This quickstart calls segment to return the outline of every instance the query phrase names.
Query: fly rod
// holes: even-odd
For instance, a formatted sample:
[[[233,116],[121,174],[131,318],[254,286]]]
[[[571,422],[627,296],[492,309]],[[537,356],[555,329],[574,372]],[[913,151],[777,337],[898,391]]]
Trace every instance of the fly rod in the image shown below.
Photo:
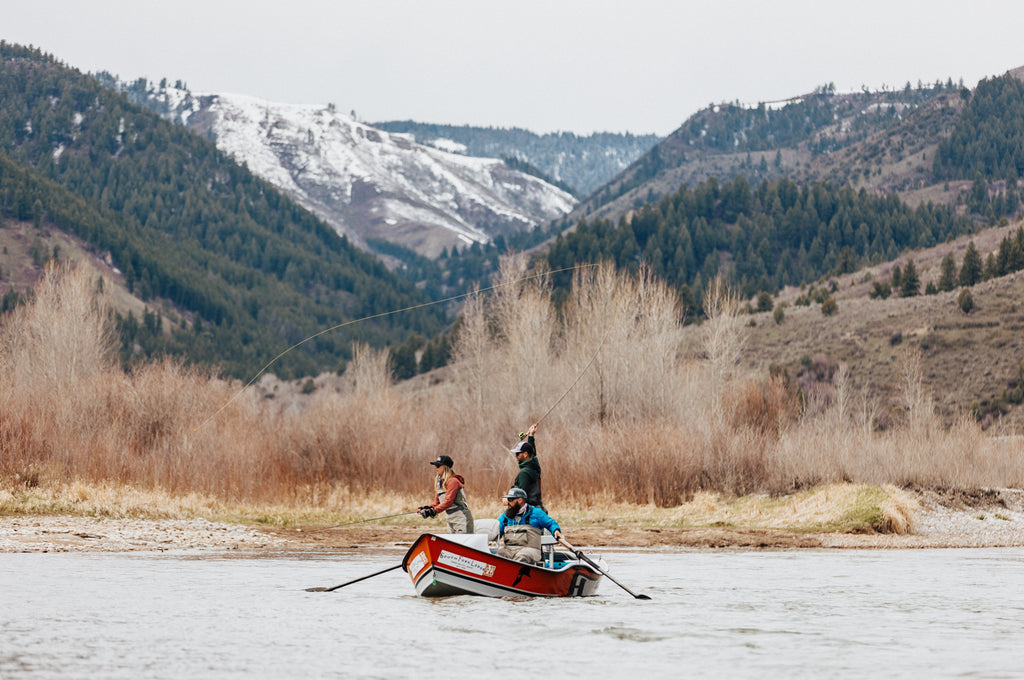
[[[410,511],[386,516],[359,520],[329,526],[310,530],[304,533],[313,533],[330,529],[348,526],[354,524],[376,521],[392,518],[405,516],[413,514],[419,514],[419,511]],[[302,532],[301,527],[298,531]]]
[[[594,362],[603,346],[604,343],[610,329],[610,327],[605,332],[599,344],[597,349],[586,365],[578,375],[574,382],[569,387],[537,422],[538,425],[548,416],[579,382],[582,377]],[[522,434],[519,436],[522,438]]]

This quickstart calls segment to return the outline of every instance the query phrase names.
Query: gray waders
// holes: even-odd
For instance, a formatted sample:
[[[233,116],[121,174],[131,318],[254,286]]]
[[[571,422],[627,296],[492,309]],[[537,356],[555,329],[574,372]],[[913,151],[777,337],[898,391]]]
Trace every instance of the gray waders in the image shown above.
[[[445,511],[448,533],[458,534],[474,532],[474,519],[466,501],[464,490],[461,486],[456,495],[453,505]],[[444,503],[446,493],[442,483],[438,480],[437,494],[439,503]]]
[[[540,563],[542,559],[541,544],[542,530],[536,527],[528,525],[507,525],[504,530],[504,545],[495,553],[499,556],[530,564]]]

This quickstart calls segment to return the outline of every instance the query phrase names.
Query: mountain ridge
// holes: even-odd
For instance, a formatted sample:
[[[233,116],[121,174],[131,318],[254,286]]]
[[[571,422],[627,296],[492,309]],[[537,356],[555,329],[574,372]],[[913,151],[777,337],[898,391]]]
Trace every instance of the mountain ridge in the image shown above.
[[[80,239],[122,271],[126,289],[165,317],[164,326],[140,327],[127,318],[120,328],[125,346],[140,345],[150,349],[128,361],[171,353],[216,366],[237,377],[249,375],[288,347],[322,330],[359,318],[424,302],[422,294],[324,223],[228,157],[208,141],[136,105],[82,73],[37,50],[0,42],[0,183],[3,187],[0,220],[32,224],[38,230],[60,229]],[[378,345],[401,340],[411,332],[435,335],[447,321],[439,308],[412,311],[400,319],[384,318],[320,337],[283,357],[274,367],[282,376],[301,375],[336,369],[348,355],[354,339]],[[4,253],[2,273],[14,270]],[[2,281],[9,292],[13,281]]]
[[[395,132],[409,133],[423,143],[471,155],[502,158],[513,157],[528,163],[556,181],[565,182],[578,195],[587,196],[621,171],[660,140],[660,136],[603,132],[581,135],[569,132],[537,133],[517,127],[503,128],[434,124],[405,120],[373,123],[375,127]]]
[[[223,93],[195,93],[165,85],[144,84],[144,95],[138,83],[131,86],[135,99],[215,142],[221,148],[367,250],[374,240],[387,240],[432,258],[453,247],[464,247],[538,227],[566,214],[576,202],[567,192],[498,159],[483,159],[416,143],[409,135],[384,131],[337,111],[333,105],[298,105],[273,102],[246,95]]]

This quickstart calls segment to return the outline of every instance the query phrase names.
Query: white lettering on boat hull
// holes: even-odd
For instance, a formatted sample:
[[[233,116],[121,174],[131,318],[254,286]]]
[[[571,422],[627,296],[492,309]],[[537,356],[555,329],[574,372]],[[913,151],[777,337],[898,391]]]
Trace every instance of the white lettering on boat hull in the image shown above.
[[[436,560],[438,564],[442,564],[453,567],[465,572],[485,576],[493,576],[495,567],[486,563],[453,553],[443,549]]]

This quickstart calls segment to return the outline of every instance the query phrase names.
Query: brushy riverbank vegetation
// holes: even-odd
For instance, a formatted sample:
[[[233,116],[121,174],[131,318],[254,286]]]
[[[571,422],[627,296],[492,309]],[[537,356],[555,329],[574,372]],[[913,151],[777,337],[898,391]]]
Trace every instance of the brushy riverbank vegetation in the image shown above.
[[[387,353],[356,346],[342,391],[316,390],[299,406],[284,407],[247,389],[170,361],[146,364],[126,374],[117,364],[109,317],[98,302],[96,281],[81,270],[50,268],[31,301],[4,318],[0,340],[0,484],[6,495],[3,512],[30,511],[18,498],[74,498],[43,490],[107,488],[157,497],[244,510],[209,511],[217,516],[267,514],[266,522],[311,522],[390,510],[429,496],[432,469],[427,463],[441,453],[452,455],[480,509],[492,509],[516,470],[507,450],[530,423],[540,420],[538,446],[548,507],[597,518],[604,508],[639,506],[674,508],[713,492],[728,497],[755,494],[770,498],[836,483],[959,488],[1024,486],[1024,460],[1012,450],[1016,443],[988,439],[969,417],[945,428],[921,386],[921,356],[909,350],[903,357],[903,420],[881,432],[875,428],[875,406],[853,393],[840,369],[826,403],[815,403],[780,376],[747,375],[737,368],[746,328],[736,299],[720,281],[708,286],[704,307],[710,318],[699,327],[683,327],[675,296],[664,284],[644,274],[629,278],[606,268],[582,269],[565,304],[556,309],[544,278],[524,278],[523,262],[510,258],[493,293],[467,304],[445,380],[420,390],[402,389],[389,380]],[[683,333],[701,332],[703,349],[697,356],[681,354]],[[867,490],[853,505],[876,506]]]

